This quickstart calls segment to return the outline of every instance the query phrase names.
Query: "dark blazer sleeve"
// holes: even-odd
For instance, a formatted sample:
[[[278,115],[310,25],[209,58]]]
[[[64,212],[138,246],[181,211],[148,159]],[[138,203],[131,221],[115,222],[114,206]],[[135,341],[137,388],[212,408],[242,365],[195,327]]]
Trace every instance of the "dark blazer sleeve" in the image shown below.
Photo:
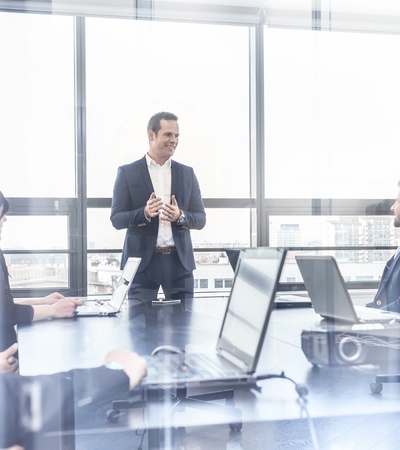
[[[183,228],[200,230],[206,225],[206,215],[204,205],[198,180],[192,168],[178,163],[173,162],[172,169],[172,194],[176,197],[179,207],[185,214],[185,219],[182,225]]]
[[[0,351],[3,351],[17,341],[14,326],[19,324],[28,323],[33,320],[33,307],[29,305],[20,305],[15,303],[11,293],[9,282],[9,276],[3,253],[0,250]]]
[[[145,226],[148,222],[145,216],[144,211],[147,201],[153,191],[151,180],[148,171],[145,157],[142,159],[130,164],[118,168],[116,179],[114,184],[111,211],[111,222],[116,229],[131,229],[138,226]]]
[[[114,185],[110,219],[115,229],[127,229],[123,247],[121,266],[123,268],[128,257],[140,257],[142,260],[138,270],[139,273],[146,268],[151,259],[156,242],[158,231],[159,220],[147,220],[144,213],[144,209],[149,198],[154,189],[152,185],[145,157],[130,164],[119,167]]]
[[[184,267],[190,271],[196,268],[190,231],[192,229],[202,229],[206,223],[206,215],[204,205],[198,180],[192,168],[188,166],[172,161],[172,179],[171,194],[175,196],[180,209],[185,215],[185,219],[182,224],[176,222],[172,224],[172,229],[174,240],[178,255]]]

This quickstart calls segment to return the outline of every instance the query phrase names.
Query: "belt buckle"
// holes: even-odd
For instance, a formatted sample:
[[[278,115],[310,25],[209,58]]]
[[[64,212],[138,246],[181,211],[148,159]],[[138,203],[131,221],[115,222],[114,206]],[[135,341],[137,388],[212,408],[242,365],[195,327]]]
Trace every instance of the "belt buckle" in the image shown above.
[[[155,249],[155,253],[161,254],[164,255],[169,255],[173,253],[173,247],[171,246],[168,246],[164,247],[156,247]]]

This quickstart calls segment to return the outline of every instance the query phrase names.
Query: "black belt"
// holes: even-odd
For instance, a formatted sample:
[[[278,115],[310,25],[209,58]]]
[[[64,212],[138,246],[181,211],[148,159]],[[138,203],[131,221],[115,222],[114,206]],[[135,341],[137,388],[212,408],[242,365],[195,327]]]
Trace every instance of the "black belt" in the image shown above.
[[[174,246],[167,246],[165,247],[155,247],[154,249],[154,253],[166,255],[171,254],[176,252],[176,247]]]

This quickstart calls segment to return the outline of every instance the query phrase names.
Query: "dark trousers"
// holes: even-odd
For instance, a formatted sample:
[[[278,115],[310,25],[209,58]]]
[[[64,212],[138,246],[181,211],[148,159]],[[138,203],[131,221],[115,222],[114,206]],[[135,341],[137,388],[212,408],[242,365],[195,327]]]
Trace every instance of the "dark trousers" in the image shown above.
[[[184,308],[185,301],[193,298],[194,284],[193,272],[185,269],[182,264],[176,252],[168,254],[154,254],[149,266],[143,271],[136,274],[129,292],[129,299],[135,299],[147,303],[157,299],[160,286],[162,287],[164,294],[166,300],[175,300],[180,299]]]

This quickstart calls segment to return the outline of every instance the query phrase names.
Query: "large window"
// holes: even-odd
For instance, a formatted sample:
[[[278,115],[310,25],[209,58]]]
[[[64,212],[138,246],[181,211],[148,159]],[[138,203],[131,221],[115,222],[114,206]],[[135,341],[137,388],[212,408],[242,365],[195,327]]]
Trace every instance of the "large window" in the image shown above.
[[[17,216],[11,215],[8,219],[3,229],[1,247],[6,253],[6,258],[10,276],[10,284],[13,289],[18,289],[23,291],[49,289],[57,290],[68,288],[69,284],[68,227],[68,216],[64,215]],[[14,250],[8,255],[7,250]]]
[[[180,127],[180,141],[174,159],[194,167],[200,182],[203,198],[248,198],[250,194],[249,119],[249,35],[248,27],[220,26],[104,19],[88,19],[86,23],[87,89],[87,119],[88,197],[111,197],[113,184],[118,166],[141,158],[148,151],[147,122],[154,113],[166,110],[178,114]]]
[[[207,219],[206,231],[191,230],[191,234],[194,248],[198,250],[195,255],[197,268],[195,274],[196,284],[196,288],[203,290],[214,285],[214,279],[220,277],[233,277],[233,271],[223,251],[216,252],[211,249],[234,247],[241,248],[250,246],[250,237],[251,209],[206,209]],[[123,245],[125,230],[115,230],[110,223],[109,214],[109,208],[89,208],[88,213],[88,288],[91,293],[109,292],[111,288],[112,278],[119,266],[120,258],[120,250]],[[225,282],[224,289],[229,286]]]
[[[400,145],[400,131],[398,125],[400,94],[398,79],[400,75],[400,63],[393,57],[400,45],[400,37],[395,35],[292,29],[264,28],[265,97],[265,195],[267,199],[299,199],[291,201],[294,208],[283,210],[278,200],[277,209],[267,209],[269,228],[269,244],[286,246],[291,248],[336,247],[332,254],[345,265],[346,279],[350,281],[379,281],[385,261],[391,256],[399,236],[393,226],[389,201],[378,201],[396,196],[396,185],[400,176],[396,167],[391,162]],[[301,280],[297,273],[292,273],[291,280]]]
[[[193,167],[199,180],[203,198],[248,198],[250,194],[249,44],[249,32],[247,27],[123,21],[112,19],[87,19],[86,24],[87,146],[87,181],[88,197],[111,197],[117,167],[143,157],[148,149],[147,123],[151,115],[162,110],[172,111],[179,116],[180,140],[174,159]],[[241,209],[227,208],[223,199],[217,208],[207,208],[207,226],[201,231],[191,231],[194,248],[217,248],[235,246],[247,247],[251,245],[251,211],[248,207]],[[114,230],[109,219],[109,208],[88,210],[89,277],[97,284],[99,269],[107,270],[110,253],[99,253],[105,249],[122,249],[125,231]],[[219,266],[213,252],[197,254],[196,286],[202,290],[214,285],[210,264],[223,270],[231,271],[227,260]],[[101,265],[94,266],[100,259]]]
[[[1,60],[0,81],[0,189],[8,196],[31,197],[71,197],[75,195],[74,112],[74,48],[73,19],[69,17],[5,13],[0,13],[0,56]]]
[[[56,290],[66,293],[77,288],[77,278],[71,274],[73,269],[78,274],[76,254],[72,256],[72,248],[78,248],[77,237],[76,206],[65,206],[63,199],[76,197],[75,109],[74,101],[74,21],[72,17],[7,13],[0,13],[0,56],[2,62],[0,76],[0,189],[11,201],[10,221],[5,225],[1,245],[5,252],[11,277],[10,282],[16,296],[37,295]]]
[[[114,230],[109,219],[113,186],[118,166],[141,158],[148,149],[146,126],[150,115],[166,109],[179,115],[180,140],[175,159],[193,167],[199,180],[208,216],[205,229],[191,232],[197,258],[196,283],[199,290],[225,285],[233,274],[223,248],[265,245],[289,247],[293,251],[331,251],[343,264],[358,265],[352,274],[346,271],[346,280],[378,281],[376,269],[392,254],[398,238],[392,223],[390,206],[399,177],[393,160],[400,143],[398,117],[400,65],[395,57],[400,43],[399,34],[331,32],[328,27],[339,24],[338,10],[311,15],[310,2],[303,1],[296,12],[300,27],[282,10],[267,11],[268,20],[262,23],[261,12],[248,4],[249,9],[209,8],[214,12],[201,24],[204,13],[197,15],[186,7],[167,15],[169,6],[156,1],[153,20],[135,20],[116,16],[100,17],[102,11],[94,9],[90,17],[67,15],[0,13],[1,65],[0,80],[0,188],[11,200],[12,210],[1,243],[10,264],[20,268],[26,265],[41,267],[38,278],[19,268],[26,275],[16,289],[43,282],[45,289],[60,286],[66,293],[109,292],[118,269],[125,231]],[[288,271],[285,282],[297,282],[299,274]],[[316,8],[327,2],[311,2]],[[47,270],[49,265],[63,270]]]
[[[394,57],[400,46],[400,36],[360,33],[265,28],[265,120],[266,134],[265,193],[268,198],[335,198],[371,199],[390,198],[394,196],[396,183],[400,176],[396,164],[391,164],[400,147],[399,111],[400,99],[400,61]]]

